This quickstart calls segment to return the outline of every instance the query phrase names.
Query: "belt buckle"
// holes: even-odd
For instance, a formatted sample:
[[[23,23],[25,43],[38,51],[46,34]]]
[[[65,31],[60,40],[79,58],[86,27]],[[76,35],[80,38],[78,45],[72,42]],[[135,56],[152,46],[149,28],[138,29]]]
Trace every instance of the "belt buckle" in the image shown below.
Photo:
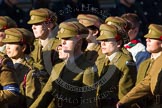
[[[62,99],[58,99],[57,104],[59,108],[63,107],[63,100]]]
[[[155,99],[156,103],[155,101],[156,104],[160,104],[161,99],[160,101],[160,95],[155,95]]]

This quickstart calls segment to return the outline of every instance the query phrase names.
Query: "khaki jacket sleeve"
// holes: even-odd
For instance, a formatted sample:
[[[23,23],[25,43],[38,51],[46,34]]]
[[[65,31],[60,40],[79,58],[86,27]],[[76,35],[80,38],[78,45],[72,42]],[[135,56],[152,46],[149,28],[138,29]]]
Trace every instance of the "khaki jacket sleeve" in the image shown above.
[[[84,71],[83,80],[83,81],[84,86],[82,87],[86,89],[83,89],[82,93],[81,106],[79,107],[83,108],[87,107],[91,108],[95,108],[96,106],[96,96],[97,90],[94,85],[96,84],[94,83],[97,83],[98,78],[97,67],[96,68],[95,70],[95,66],[91,67],[90,67]]]
[[[13,64],[11,60],[7,58],[4,58],[1,63],[0,66],[1,71],[0,74],[0,83],[1,87],[0,90],[1,88],[0,93],[0,104],[9,103],[7,102],[12,102],[17,99],[17,98],[19,94],[19,88],[16,82],[16,77],[14,71],[15,73],[14,69]]]
[[[119,82],[119,92],[118,95],[120,100],[125,94],[126,94],[134,87],[136,79],[136,72],[137,74],[135,65],[131,65],[127,64],[126,65],[124,64],[126,66],[123,66],[122,75]]]
[[[128,93],[120,100],[120,103],[125,104],[133,101],[150,93],[151,92],[150,85],[151,76],[149,75],[147,75],[144,80],[143,80],[140,82]]]
[[[33,70],[29,71],[29,73],[27,75],[26,81],[26,85],[25,92],[27,98],[26,102],[27,100],[27,106],[31,105],[31,104],[37,97],[40,93],[41,91],[41,84],[38,78],[34,76],[33,75],[35,70]]]
[[[43,89],[38,97],[30,107],[31,108],[47,108],[48,104],[49,105],[53,98],[52,93],[52,77],[50,77]]]

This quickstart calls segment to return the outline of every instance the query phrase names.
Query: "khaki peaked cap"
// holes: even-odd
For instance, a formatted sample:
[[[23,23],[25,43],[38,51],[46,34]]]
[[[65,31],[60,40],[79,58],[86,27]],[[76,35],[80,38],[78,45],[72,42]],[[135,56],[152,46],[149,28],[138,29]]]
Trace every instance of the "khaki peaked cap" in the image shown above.
[[[81,24],[82,24],[87,27],[90,26],[94,25],[95,26],[98,28],[99,28],[102,22],[100,18],[98,16],[91,14],[79,14],[77,17],[77,18]]]
[[[4,30],[10,28],[17,27],[17,25],[15,21],[9,17],[7,16],[0,16],[0,30]]]
[[[82,38],[86,38],[88,36],[89,32],[87,28],[83,25],[76,21],[71,21],[73,22],[64,22],[60,23],[59,28],[58,34],[57,37],[60,38],[69,38],[77,36],[80,36]]]
[[[125,44],[129,42],[130,40],[127,32],[128,22],[122,18],[117,16],[113,17],[114,16],[109,16],[111,17],[108,17],[105,21],[106,24],[114,26],[117,28],[118,35],[120,35],[124,43]]]
[[[21,42],[27,44],[25,43],[32,44],[33,44],[34,40],[34,34],[30,31],[26,29],[22,28],[12,28],[5,30],[6,37],[1,41],[5,43],[10,43]]]
[[[119,29],[117,30],[123,29],[127,26],[127,22],[123,19],[119,17],[116,16],[116,17],[111,16],[109,17],[105,20],[105,23],[109,25],[113,25]]]
[[[116,40],[118,38],[117,31],[117,30],[114,26],[105,24],[101,24],[100,29],[100,36],[96,39],[99,40],[103,40],[115,38]]]
[[[38,8],[40,9],[35,9],[30,11],[30,20],[26,23],[30,24],[34,24],[48,21],[52,21],[54,23],[58,22],[57,21],[57,17],[55,13],[50,10],[46,8]]]
[[[154,24],[150,24],[148,28],[149,28],[149,29],[148,33],[143,37],[148,38],[158,39],[162,40],[162,25]]]

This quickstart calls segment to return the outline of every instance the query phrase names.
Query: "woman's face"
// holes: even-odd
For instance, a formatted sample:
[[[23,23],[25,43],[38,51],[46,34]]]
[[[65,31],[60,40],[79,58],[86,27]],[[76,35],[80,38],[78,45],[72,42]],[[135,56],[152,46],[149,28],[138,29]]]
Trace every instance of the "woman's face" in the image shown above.
[[[162,41],[154,39],[147,38],[146,41],[146,45],[147,47],[146,48],[148,52],[152,53],[156,53],[162,50]]]
[[[12,44],[14,43],[10,44],[6,44],[6,53],[10,58],[15,59],[21,58],[24,54],[25,48],[25,47],[18,44]]]
[[[68,58],[68,53],[66,53],[62,50],[62,46],[61,45],[57,47],[58,52],[59,54],[59,58],[64,60]]]
[[[34,24],[33,23],[32,28],[35,38],[46,39],[48,35],[49,31],[48,28],[44,22],[42,23]]]
[[[102,53],[108,56],[109,56],[115,52],[119,49],[118,46],[117,41],[116,43],[115,39],[109,39],[107,40],[101,41],[100,40],[101,44]]]
[[[74,51],[76,43],[77,42],[75,38],[70,38],[66,39],[61,39],[62,50],[66,53],[73,54],[74,54]]]

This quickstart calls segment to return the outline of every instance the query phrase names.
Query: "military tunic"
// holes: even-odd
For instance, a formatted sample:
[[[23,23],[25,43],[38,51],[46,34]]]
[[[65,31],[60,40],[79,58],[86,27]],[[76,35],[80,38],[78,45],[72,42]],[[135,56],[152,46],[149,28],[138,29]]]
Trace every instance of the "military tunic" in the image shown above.
[[[34,49],[31,53],[32,54],[30,54],[33,59],[34,59],[36,65],[37,64],[42,65],[42,67],[45,67],[46,71],[50,74],[53,66],[55,64],[59,61],[58,54],[56,50],[56,47],[60,44],[58,39],[54,38],[50,38],[47,44],[44,48],[41,46],[40,41],[39,39],[36,39],[34,43],[35,48]],[[43,68],[41,69],[43,70]]]
[[[18,97],[19,93],[19,88],[16,81],[15,70],[13,66],[13,64],[11,60],[6,56],[4,54],[0,53],[0,71],[1,69],[0,76],[0,107],[2,108],[6,108],[8,103],[14,102]]]
[[[56,64],[53,69],[51,75],[49,79],[38,98],[36,100],[30,107],[31,108],[58,108],[60,105],[60,108],[69,108],[86,107],[83,105],[89,105],[89,99],[94,99],[96,96],[96,91],[95,89],[89,90],[87,88],[92,86],[97,79],[97,68],[96,68],[84,58],[87,58],[83,55],[79,56],[75,61],[76,62],[70,63],[68,61],[66,65],[65,62],[64,62]],[[91,104],[90,106],[93,107],[95,107],[95,99]],[[49,103],[52,101],[53,98],[53,104],[51,104]],[[51,105],[50,107],[49,104]]]
[[[139,69],[137,75],[136,85],[141,81],[144,79],[147,74],[149,68],[151,68],[150,63],[151,65],[151,58],[149,58],[147,59],[140,64]]]
[[[147,58],[149,59],[144,60],[140,65],[138,70],[136,82],[136,85],[145,78],[145,77],[148,73],[147,74],[148,71],[151,67],[152,61],[151,63],[151,58]],[[135,101],[131,106],[133,107],[131,108],[139,108],[139,106],[142,108],[148,108],[148,106],[149,106],[153,103],[152,96],[153,95],[148,95],[144,97]]]
[[[29,57],[27,55],[23,58],[25,59],[22,59],[20,63],[15,63],[14,66],[15,64],[16,73],[18,81],[18,82],[20,89],[21,97],[20,95],[19,101],[16,101],[19,103],[14,104],[16,103],[9,105],[13,108],[15,107],[16,108],[27,108],[37,97],[40,93],[42,89],[45,84],[44,85],[42,81],[41,80],[42,78],[40,77],[44,77],[45,79],[45,76],[41,76],[39,72],[40,72],[39,70],[31,65],[32,59],[33,58]],[[46,80],[46,82],[48,78],[47,76]]]
[[[123,53],[119,51],[113,54],[109,57],[113,60],[105,61],[110,63],[106,66],[105,64],[104,66],[104,61],[105,57],[100,57],[96,63],[98,68],[98,73],[100,77],[101,78],[99,79],[104,81],[98,86],[100,86],[98,91],[98,95],[99,99],[98,98],[98,103],[101,108],[107,108],[105,107],[111,108],[115,108],[115,105],[118,100],[119,99],[120,99],[127,93],[132,89],[135,84],[136,78],[136,68],[135,64],[132,60],[132,59],[128,57],[128,56]]]
[[[161,86],[162,88],[162,81],[161,83],[162,75],[161,77],[162,73],[162,67],[161,63],[162,59],[162,55],[160,55],[152,64],[150,69],[149,69],[147,73],[149,74],[143,79],[145,80],[140,81],[129,93],[120,100],[120,103],[125,104],[133,101],[149,94],[153,94],[151,95],[156,96],[158,95],[160,100],[159,100],[158,104],[155,105],[157,106],[149,106],[152,108],[157,108],[162,107],[161,100],[162,90]]]

